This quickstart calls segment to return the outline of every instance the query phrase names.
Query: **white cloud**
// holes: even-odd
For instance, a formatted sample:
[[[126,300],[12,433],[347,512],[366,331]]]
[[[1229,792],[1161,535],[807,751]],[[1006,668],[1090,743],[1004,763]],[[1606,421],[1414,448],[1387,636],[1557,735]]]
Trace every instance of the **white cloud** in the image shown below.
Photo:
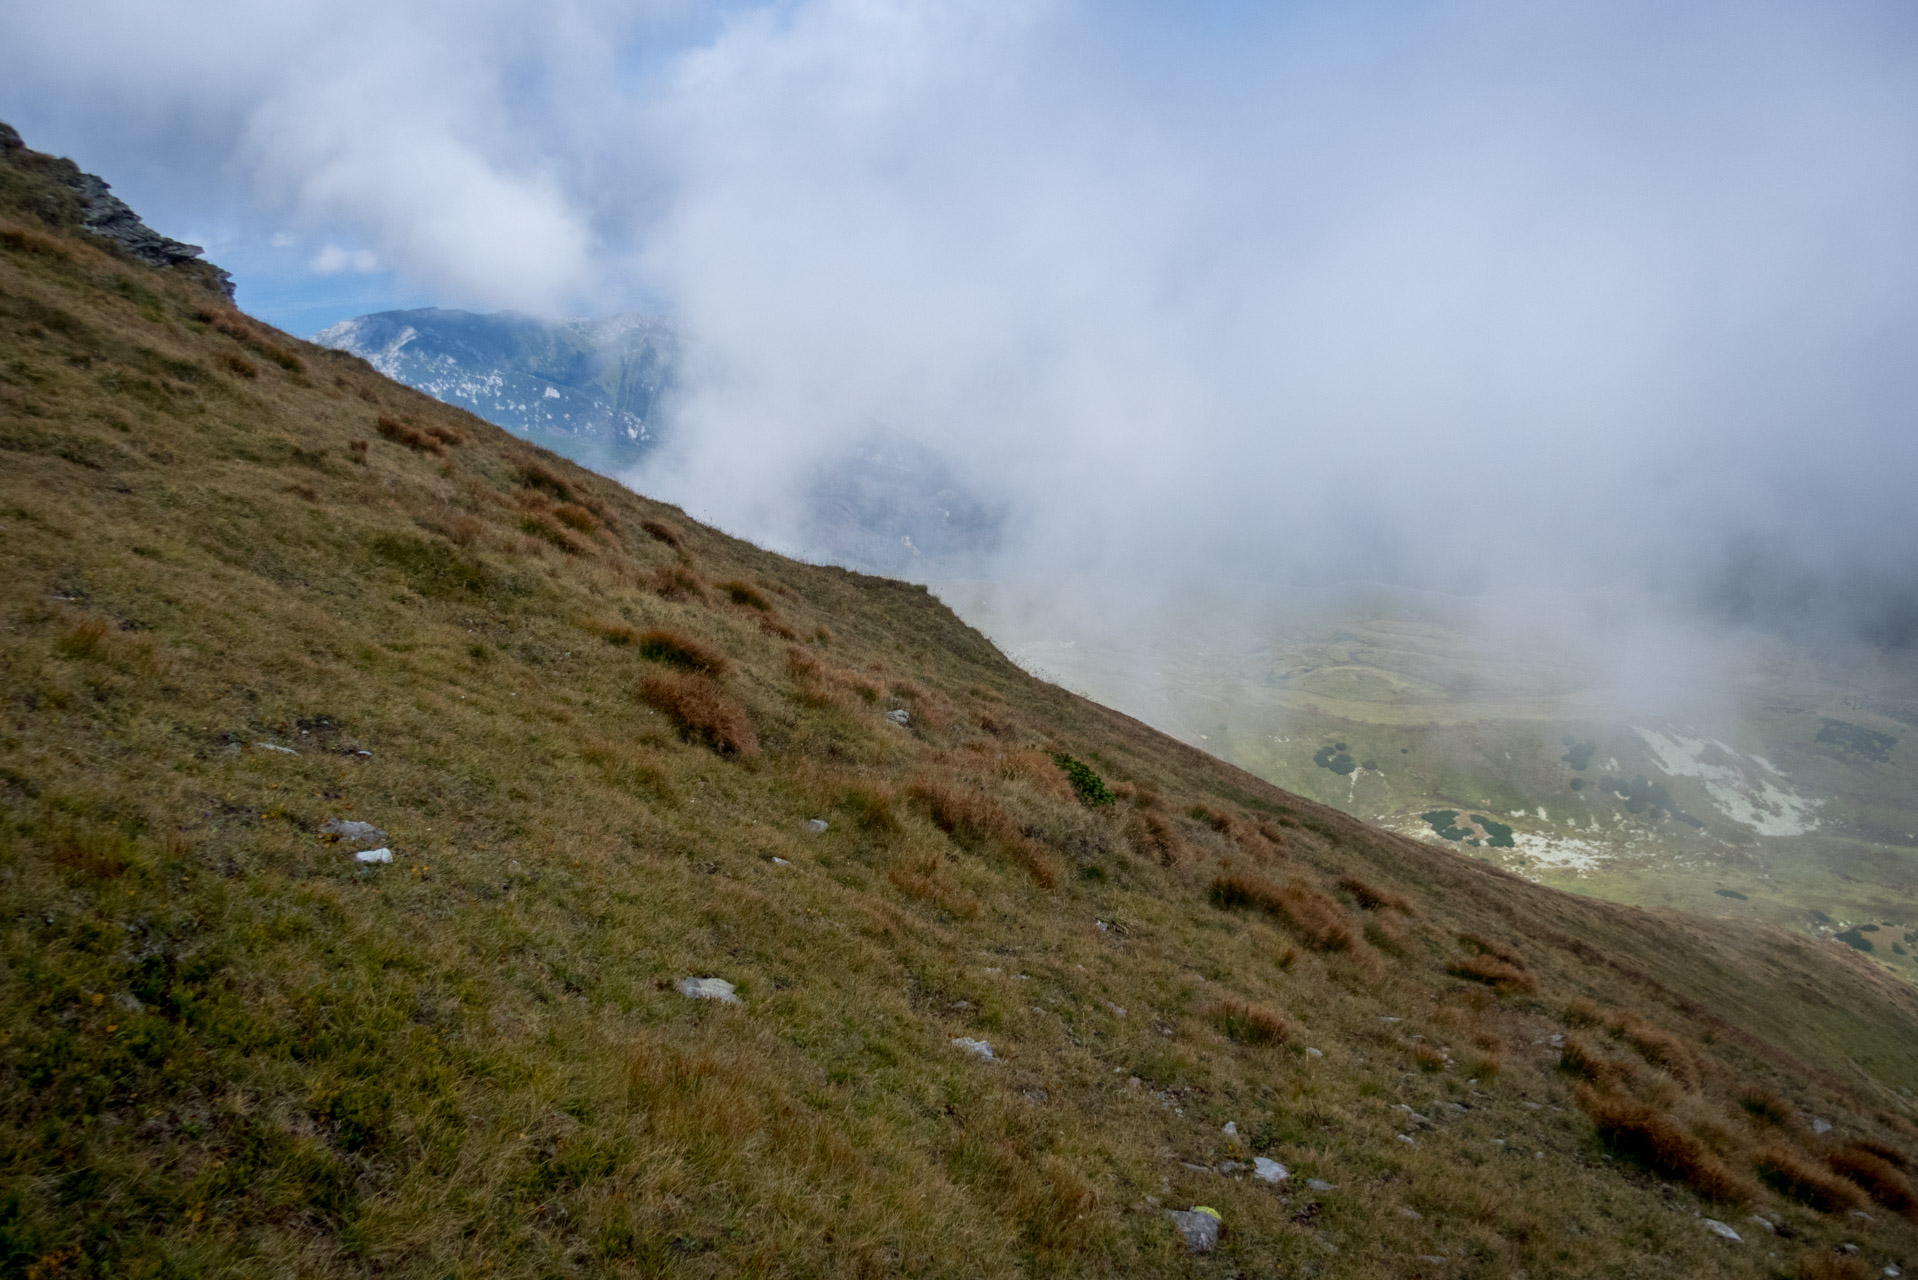
[[[333,275],[350,272],[361,274],[370,274],[379,270],[379,259],[369,250],[348,250],[329,243],[312,258],[309,264],[310,270],[319,275]]]
[[[1070,0],[787,0],[779,5],[488,0],[214,0],[183,25],[146,0],[12,6],[0,52],[0,113],[49,112],[103,151],[163,154],[165,173],[209,202],[245,195],[262,225],[322,246],[314,270],[386,269],[445,305],[589,310],[663,294],[679,313],[691,354],[678,453],[646,482],[761,538],[796,537],[796,482],[850,441],[882,427],[934,444],[978,490],[1012,504],[1015,549],[1033,562],[1175,577],[1201,564],[1268,576],[1299,568],[1433,581],[1687,579],[1737,544],[1787,550],[1813,574],[1861,566],[1896,577],[1911,543],[1918,440],[1904,422],[1918,379],[1905,355],[1918,331],[1915,21],[1891,0],[1529,4],[1476,0],[1421,5],[1167,6]]]

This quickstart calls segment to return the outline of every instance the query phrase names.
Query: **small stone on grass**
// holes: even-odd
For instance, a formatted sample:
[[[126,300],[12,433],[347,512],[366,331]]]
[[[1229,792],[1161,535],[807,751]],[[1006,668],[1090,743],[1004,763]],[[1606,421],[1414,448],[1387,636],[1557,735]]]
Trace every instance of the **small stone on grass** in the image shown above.
[[[726,980],[714,977],[708,978],[688,976],[678,981],[677,990],[686,998],[719,1000],[723,1003],[738,1005],[743,1003],[736,994],[735,985]]]
[[[1187,1211],[1167,1211],[1167,1216],[1171,1218],[1183,1236],[1188,1253],[1199,1254],[1208,1252],[1218,1244],[1222,1222],[1218,1211],[1207,1206],[1197,1206]]]

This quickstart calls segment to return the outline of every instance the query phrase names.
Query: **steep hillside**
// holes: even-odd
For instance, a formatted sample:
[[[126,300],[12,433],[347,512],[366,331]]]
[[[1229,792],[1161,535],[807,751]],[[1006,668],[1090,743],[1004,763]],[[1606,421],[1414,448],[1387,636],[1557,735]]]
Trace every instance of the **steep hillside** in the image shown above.
[[[1840,1275],[1918,1264],[1908,1166],[1917,1155],[1918,1005],[1862,960],[1784,933],[1580,899],[1355,822],[1023,673],[921,588],[783,559],[727,537],[385,378],[356,358],[298,342],[233,312],[207,269],[149,266],[85,230],[50,161],[14,147],[0,161],[0,690],[0,1270],[23,1275]],[[1215,1250],[1191,1256],[1169,1211],[1202,1205],[1223,1220]]]

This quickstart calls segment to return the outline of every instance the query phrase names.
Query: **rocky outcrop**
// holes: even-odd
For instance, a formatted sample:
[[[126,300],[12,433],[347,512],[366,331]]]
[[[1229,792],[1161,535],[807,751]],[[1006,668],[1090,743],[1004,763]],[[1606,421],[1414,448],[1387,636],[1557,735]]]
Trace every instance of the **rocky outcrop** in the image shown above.
[[[41,171],[67,188],[77,197],[77,221],[82,230],[115,243],[134,259],[162,269],[194,262],[210,274],[230,300],[235,294],[230,274],[219,268],[200,261],[204,248],[167,237],[148,226],[131,207],[111,193],[110,184],[96,175],[85,172],[69,159],[41,155],[26,148],[20,134],[11,126],[0,121],[0,159],[16,164],[30,157]]]

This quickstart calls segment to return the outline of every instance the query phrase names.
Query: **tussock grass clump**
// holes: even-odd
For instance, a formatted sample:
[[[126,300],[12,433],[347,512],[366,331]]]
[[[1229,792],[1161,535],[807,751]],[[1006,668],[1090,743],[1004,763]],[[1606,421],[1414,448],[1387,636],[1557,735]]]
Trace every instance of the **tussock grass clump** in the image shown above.
[[[1480,953],[1452,961],[1447,967],[1447,973],[1453,976],[1486,984],[1501,992],[1528,993],[1536,989],[1536,981],[1529,973],[1505,960],[1489,954]]]
[[[1851,1143],[1827,1154],[1827,1164],[1832,1170],[1863,1190],[1882,1207],[1909,1217],[1918,1215],[1918,1200],[1908,1179],[1895,1165],[1857,1143]]]
[[[738,579],[715,583],[717,589],[729,599],[732,603],[761,612],[772,612],[773,606],[759,590],[750,584]]]
[[[1494,1050],[1481,1049],[1468,1055],[1463,1062],[1464,1072],[1468,1078],[1480,1080],[1488,1083],[1497,1078],[1504,1065],[1502,1055]]]
[[[1411,903],[1402,895],[1378,888],[1356,875],[1346,874],[1337,881],[1338,888],[1352,895],[1355,902],[1363,910],[1376,912],[1389,910],[1408,915],[1412,913]]]
[[[1588,998],[1578,997],[1569,1002],[1562,1016],[1563,1024],[1572,1027],[1596,1027],[1604,1024],[1605,1016],[1603,1009]]]
[[[1600,1137],[1616,1154],[1635,1162],[1661,1177],[1687,1184],[1711,1200],[1735,1203],[1749,1198],[1750,1189],[1671,1116],[1656,1107],[1624,1095],[1581,1085],[1574,1093],[1578,1105],[1592,1121]]]
[[[884,694],[883,686],[861,673],[835,668],[810,651],[793,645],[786,652],[786,671],[796,686],[799,699],[803,704],[814,707],[845,706],[841,694],[850,694],[868,703],[877,703]]]
[[[1740,1091],[1737,1101],[1746,1114],[1759,1124],[1783,1128],[1792,1128],[1798,1125],[1798,1113],[1792,1103],[1774,1090],[1759,1085],[1748,1085]]]
[[[1795,1280],[1871,1280],[1874,1274],[1873,1269],[1859,1258],[1835,1253],[1815,1253],[1800,1256],[1795,1271]]]
[[[9,224],[0,226],[0,246],[19,252],[27,252],[69,263],[74,260],[74,255],[67,243],[55,237],[25,227]]]
[[[715,584],[717,590],[734,604],[750,610],[756,615],[755,620],[762,630],[789,641],[798,640],[798,632],[778,612],[762,592],[751,584],[735,579]]]
[[[1280,1015],[1266,1006],[1252,1001],[1231,998],[1218,1001],[1209,1010],[1208,1017],[1228,1038],[1238,1043],[1256,1045],[1282,1042],[1287,1033],[1287,1025]]]
[[[214,310],[203,308],[194,311],[194,319],[237,341],[243,346],[289,372],[302,373],[307,369],[304,360],[296,353],[271,339],[242,314],[231,310]]]
[[[1281,884],[1247,873],[1230,873],[1215,878],[1209,891],[1213,904],[1222,908],[1253,906],[1284,921],[1307,945],[1322,951],[1350,950],[1357,942],[1357,931],[1337,901],[1316,890],[1300,878]]]
[[[896,835],[902,829],[895,807],[896,797],[892,788],[882,783],[863,783],[847,787],[838,798],[839,807],[847,813],[856,827],[866,832],[882,836]]]
[[[1855,1207],[1864,1199],[1855,1186],[1819,1168],[1790,1145],[1775,1141],[1760,1148],[1753,1158],[1753,1167],[1760,1181],[1780,1195],[1822,1213],[1834,1213]]]
[[[707,598],[705,586],[695,574],[681,566],[661,566],[652,576],[649,585],[656,594],[667,600],[693,600],[702,601]]]
[[[431,435],[392,417],[381,415],[376,420],[376,430],[381,437],[395,443],[401,444],[414,451],[440,456],[446,452],[443,443]]]
[[[516,469],[517,478],[523,487],[543,493],[562,503],[583,501],[583,494],[551,468],[536,458],[522,458]]]
[[[66,630],[55,643],[55,651],[65,657],[76,660],[104,660],[110,652],[110,627],[104,619],[92,617],[82,620]]]
[[[758,739],[744,708],[727,696],[710,677],[697,674],[648,676],[641,682],[639,697],[667,715],[684,738],[702,743],[720,754],[750,757],[758,754]]]
[[[654,628],[638,634],[633,642],[639,656],[687,671],[717,677],[727,673],[732,665],[725,655],[702,644],[682,632],[664,628]]]
[[[52,859],[54,863],[80,875],[97,880],[111,880],[123,875],[135,864],[135,843],[120,832],[106,828],[69,825],[53,842]]]
[[[1427,1044],[1418,1044],[1414,1050],[1415,1064],[1420,1071],[1427,1073],[1442,1073],[1450,1063],[1449,1057],[1440,1048]]]
[[[941,858],[937,853],[922,860],[897,863],[887,870],[888,881],[909,896],[929,902],[959,919],[969,921],[977,919],[980,909],[977,899],[946,883],[941,874]]]
[[[1911,1159],[1906,1153],[1885,1143],[1867,1137],[1851,1140],[1847,1145],[1858,1150],[1871,1154],[1901,1170],[1910,1171]]]
[[[561,503],[554,509],[553,515],[561,524],[578,532],[590,534],[598,530],[599,522],[592,512],[576,503]]]
[[[1054,857],[1022,831],[1010,815],[984,789],[957,786],[935,777],[922,776],[911,783],[907,793],[924,810],[932,823],[962,847],[973,851],[993,846],[1015,859],[1040,886],[1050,889],[1057,885],[1061,872]]]
[[[1457,939],[1473,953],[1449,964],[1446,971],[1453,976],[1483,983],[1502,993],[1530,993],[1536,989],[1536,981],[1528,971],[1525,963],[1516,951],[1474,933],[1461,933]]]
[[[1627,1015],[1620,1018],[1614,1025],[1616,1035],[1649,1064],[1665,1071],[1687,1089],[1696,1089],[1701,1082],[1702,1068],[1696,1050],[1682,1039],[1634,1016]]]
[[[653,539],[676,550],[682,549],[681,533],[675,528],[666,522],[654,519],[641,520],[639,527]]]
[[[520,523],[521,532],[553,546],[567,554],[576,556],[585,554],[587,547],[541,512],[534,512],[525,516]]]
[[[1582,1038],[1575,1035],[1568,1035],[1561,1049],[1560,1069],[1584,1081],[1603,1086],[1632,1083],[1636,1078],[1636,1071],[1629,1062],[1609,1058]]]
[[[932,823],[964,848],[978,849],[990,841],[1004,841],[1020,837],[1020,832],[1008,814],[981,789],[955,786],[934,777],[921,777],[909,785],[909,794],[926,812]]]

